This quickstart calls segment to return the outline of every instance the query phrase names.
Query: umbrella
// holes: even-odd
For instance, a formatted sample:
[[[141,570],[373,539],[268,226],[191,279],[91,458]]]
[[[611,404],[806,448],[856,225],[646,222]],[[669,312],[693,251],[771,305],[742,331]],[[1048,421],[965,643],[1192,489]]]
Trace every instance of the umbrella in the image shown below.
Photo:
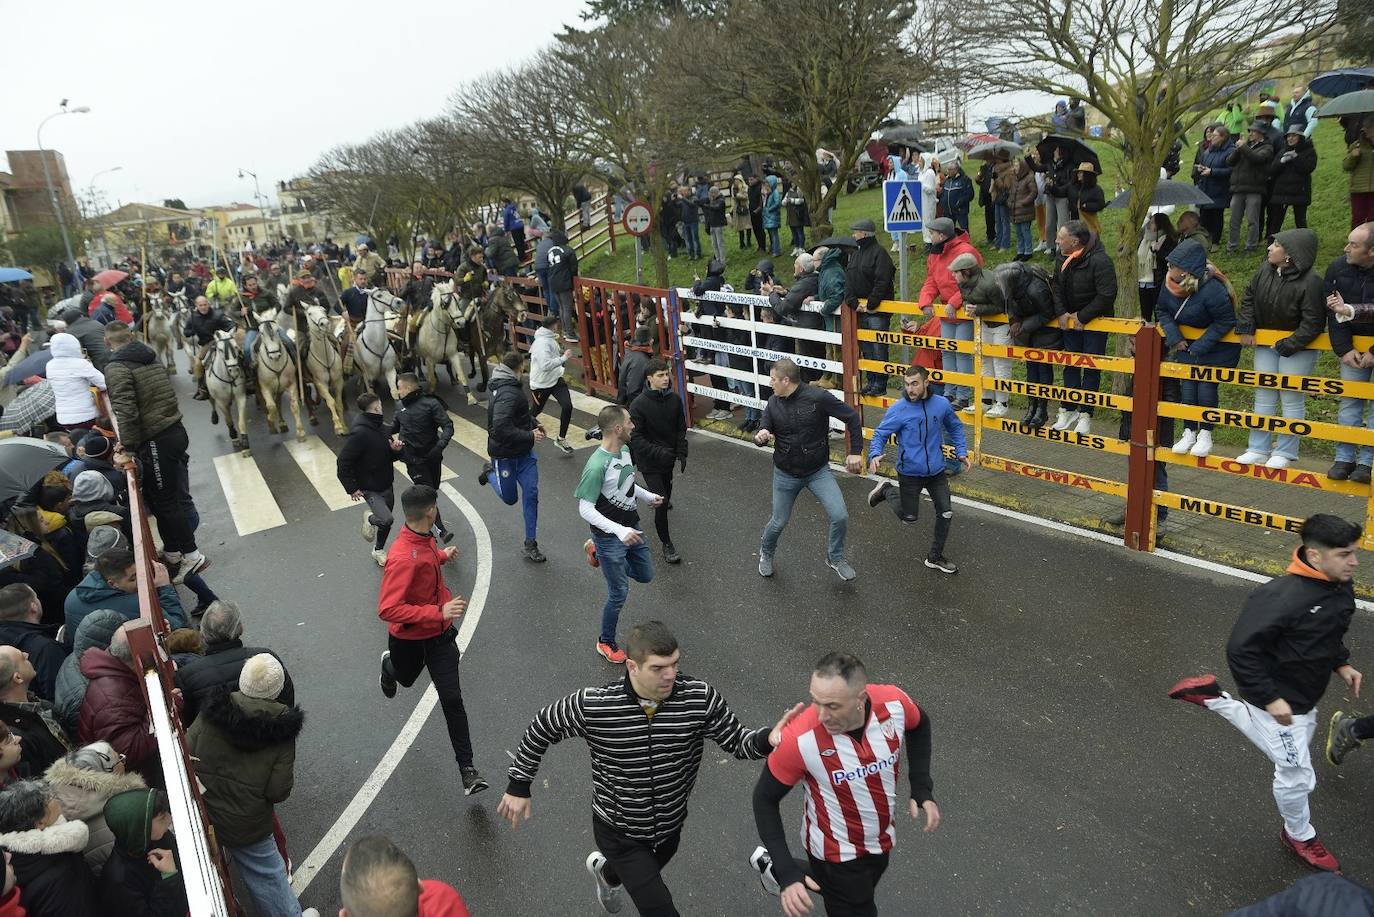
[[[46,377],[46,367],[51,357],[51,351],[45,348],[27,356],[17,363],[9,367],[4,378],[5,384],[11,385],[18,384],[25,379],[36,375]]]
[[[1037,145],[1040,161],[1044,163],[1052,162],[1054,148],[1063,149],[1063,155],[1073,169],[1083,162],[1091,162],[1099,175],[1102,171],[1098,154],[1078,138],[1052,133],[1043,138]]]
[[[35,551],[37,547],[35,543],[16,534],[5,530],[0,530],[0,569],[6,568],[31,556]]]
[[[1341,68],[1322,73],[1310,82],[1309,86],[1312,92],[1327,98],[1333,98],[1374,86],[1374,66],[1370,67]]]
[[[28,493],[50,471],[60,467],[70,459],[62,446],[39,439],[24,437],[14,437],[0,441],[0,506],[8,506],[16,499]]]
[[[8,430],[20,435],[26,435],[31,431],[41,428],[47,420],[55,415],[56,407],[55,397],[50,383],[46,379],[21,391],[6,408],[0,419],[0,431]]]
[[[1008,141],[998,140],[982,143],[970,149],[967,154],[969,158],[992,160],[998,157],[999,152],[1005,151],[1013,158],[1020,156],[1022,152],[1021,145]]]
[[[1347,93],[1340,96],[1329,102],[1316,112],[1316,117],[1321,118],[1374,112],[1374,90],[1365,89]]]
[[[110,269],[96,273],[92,279],[100,284],[102,288],[108,290],[125,279],[129,276],[127,272]]]
[[[1196,204],[1207,204],[1211,202],[1211,198],[1191,183],[1168,180],[1160,180],[1156,184],[1150,199],[1150,205],[1158,207],[1169,206],[1186,206]],[[1132,192],[1130,188],[1113,198],[1108,208],[1123,208],[1128,207]]]
[[[960,140],[956,141],[955,146],[961,149],[967,150],[984,143],[998,142],[1000,138],[996,134],[982,133],[973,133]]]
[[[367,245],[371,247],[375,244],[371,236],[366,234],[359,234],[355,239],[354,243],[355,247],[359,245]]]
[[[918,126],[901,124],[882,129],[880,138],[883,142],[891,144],[909,145],[914,144],[922,139],[922,132]]]
[[[812,251],[818,248],[823,247],[831,248],[836,247],[858,249],[858,242],[851,236],[832,236],[811,246]]]
[[[15,282],[25,280],[32,280],[33,278],[31,273],[22,269],[13,267],[0,267],[0,283],[11,282]]]

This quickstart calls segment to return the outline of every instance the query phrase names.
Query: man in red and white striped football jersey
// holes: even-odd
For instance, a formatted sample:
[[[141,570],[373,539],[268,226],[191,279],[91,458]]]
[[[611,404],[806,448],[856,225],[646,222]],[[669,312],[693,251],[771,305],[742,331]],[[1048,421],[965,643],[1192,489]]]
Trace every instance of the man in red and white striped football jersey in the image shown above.
[[[908,747],[911,818],[918,820],[924,810],[927,834],[938,827],[941,813],[932,796],[930,769],[931,743],[929,717],[897,686],[868,683],[863,662],[850,654],[830,653],[818,661],[809,684],[813,704],[786,726],[756,785],[752,802],[762,844],[749,859],[767,891],[781,896],[783,912],[790,917],[801,917],[813,909],[810,891],[820,892],[829,917],[870,917],[877,914],[874,890],[886,867],[895,837],[894,816],[898,806],[897,779],[903,745]],[[779,805],[791,788],[804,780],[806,791],[802,836],[808,858],[794,860],[788,848]]]

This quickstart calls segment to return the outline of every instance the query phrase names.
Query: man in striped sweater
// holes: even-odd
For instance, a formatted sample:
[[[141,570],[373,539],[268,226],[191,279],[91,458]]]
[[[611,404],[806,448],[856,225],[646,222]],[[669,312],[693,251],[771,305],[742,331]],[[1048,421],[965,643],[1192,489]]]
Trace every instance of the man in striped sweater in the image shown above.
[[[551,745],[569,737],[585,738],[591,755],[593,784],[593,829],[598,848],[587,857],[586,867],[596,880],[598,900],[607,914],[621,911],[625,889],[643,917],[680,917],[660,873],[677,851],[691,793],[701,764],[704,739],[708,737],[739,759],[765,759],[780,740],[783,728],[803,709],[800,704],[786,713],[772,729],[745,730],[717,690],[703,681],[678,673],[680,651],[675,637],[662,622],[650,621],[633,626],[627,642],[627,677],[603,687],[582,689],[541,710],[527,729],[509,771],[509,786],[497,809],[515,827],[531,813],[530,792],[543,756]]]

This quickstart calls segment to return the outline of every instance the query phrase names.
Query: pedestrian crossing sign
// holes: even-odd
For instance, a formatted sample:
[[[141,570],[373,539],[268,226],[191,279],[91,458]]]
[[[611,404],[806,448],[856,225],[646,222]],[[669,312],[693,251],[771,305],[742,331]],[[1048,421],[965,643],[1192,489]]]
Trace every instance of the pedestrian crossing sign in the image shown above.
[[[889,180],[884,182],[884,228],[889,233],[921,231],[922,227],[922,219],[919,202],[921,198],[921,185],[919,181]]]

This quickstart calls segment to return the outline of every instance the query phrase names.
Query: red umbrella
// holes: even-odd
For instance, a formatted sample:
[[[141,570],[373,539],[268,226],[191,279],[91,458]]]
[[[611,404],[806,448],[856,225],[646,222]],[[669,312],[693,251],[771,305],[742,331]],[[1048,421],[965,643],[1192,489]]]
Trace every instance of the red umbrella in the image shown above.
[[[99,283],[103,289],[109,289],[124,280],[130,275],[126,272],[110,269],[96,273],[92,279]]]

